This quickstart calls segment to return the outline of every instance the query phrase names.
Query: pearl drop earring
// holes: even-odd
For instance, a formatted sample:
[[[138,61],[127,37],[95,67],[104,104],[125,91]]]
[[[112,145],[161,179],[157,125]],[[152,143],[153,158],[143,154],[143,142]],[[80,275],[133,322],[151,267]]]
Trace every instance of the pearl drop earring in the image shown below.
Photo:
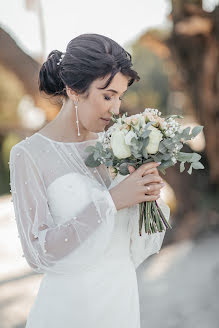
[[[76,121],[78,132],[78,136],[80,136],[79,127],[78,113],[77,111],[78,107],[77,103],[78,102],[74,101],[76,113]]]

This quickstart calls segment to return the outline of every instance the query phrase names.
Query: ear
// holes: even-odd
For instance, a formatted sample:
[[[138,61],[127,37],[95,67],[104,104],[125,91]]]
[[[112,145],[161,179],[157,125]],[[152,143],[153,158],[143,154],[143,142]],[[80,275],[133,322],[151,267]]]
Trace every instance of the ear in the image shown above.
[[[70,88],[66,86],[66,92],[68,96],[71,100],[75,102],[75,101],[78,102],[78,96],[76,92]]]

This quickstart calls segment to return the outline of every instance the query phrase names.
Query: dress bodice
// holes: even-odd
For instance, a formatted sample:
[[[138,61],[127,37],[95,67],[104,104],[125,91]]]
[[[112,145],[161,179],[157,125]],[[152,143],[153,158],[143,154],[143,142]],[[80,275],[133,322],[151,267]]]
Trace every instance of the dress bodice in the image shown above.
[[[83,211],[89,203],[91,197],[96,198],[95,192],[99,193],[98,182],[89,177],[76,173],[70,173],[56,179],[56,180],[51,183],[47,189],[48,203],[52,215],[56,224],[62,224],[68,221],[72,217],[72,213],[75,213],[75,216]],[[133,208],[126,208],[118,211],[115,215],[115,219],[113,231],[111,236],[111,240],[103,256],[108,259],[113,258],[124,259],[124,256],[129,259],[130,233],[130,220],[133,213]],[[124,176],[118,175],[112,182],[109,187],[109,190],[126,177]],[[94,184],[96,184],[96,189],[94,189]],[[104,176],[102,173],[102,177],[104,180]],[[108,177],[105,172],[106,178]]]

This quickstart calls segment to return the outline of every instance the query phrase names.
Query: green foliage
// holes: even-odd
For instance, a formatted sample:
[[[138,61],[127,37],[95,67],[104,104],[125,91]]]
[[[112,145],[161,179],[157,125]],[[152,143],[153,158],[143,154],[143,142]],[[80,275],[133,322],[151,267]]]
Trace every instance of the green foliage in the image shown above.
[[[164,115],[166,114],[166,110],[169,90],[168,87],[168,77],[166,72],[164,68],[165,64],[162,59],[157,56],[144,46],[137,43],[132,46],[132,51],[133,67],[138,73],[141,79],[138,83],[134,83],[128,90],[123,102],[122,106],[123,107],[131,111],[134,108],[142,109],[142,110],[146,107],[155,108],[159,108]]]
[[[19,142],[21,140],[16,134],[12,133],[9,133],[4,139],[2,145],[0,156],[0,195],[7,193],[9,193],[10,188],[9,183],[9,164],[8,166],[9,158],[10,151],[12,147],[12,146]]]

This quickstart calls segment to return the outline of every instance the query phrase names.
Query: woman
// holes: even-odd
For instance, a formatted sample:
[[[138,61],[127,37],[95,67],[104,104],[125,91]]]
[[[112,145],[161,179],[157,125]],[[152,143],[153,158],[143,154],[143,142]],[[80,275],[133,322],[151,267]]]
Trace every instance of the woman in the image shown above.
[[[110,38],[97,34],[82,34],[70,41],[64,54],[56,50],[51,52],[41,68],[39,76],[39,89],[49,95],[62,97],[63,105],[57,117],[39,131],[12,147],[10,154],[10,171],[11,189],[16,220],[24,255],[32,270],[44,274],[38,293],[27,320],[26,328],[68,328],[73,327],[88,328],[140,328],[140,315],[136,269],[142,261],[152,254],[160,250],[165,232],[148,235],[143,232],[141,238],[138,233],[138,204],[143,201],[157,200],[168,220],[169,208],[159,197],[162,184],[154,162],[143,165],[136,170],[129,166],[130,174],[116,184],[103,164],[96,168],[89,168],[83,163],[88,154],[84,149],[89,145],[94,145],[97,140],[101,140],[101,134],[108,123],[112,112],[118,115],[123,94],[132,83],[140,79],[137,73],[132,69],[131,55]]]

